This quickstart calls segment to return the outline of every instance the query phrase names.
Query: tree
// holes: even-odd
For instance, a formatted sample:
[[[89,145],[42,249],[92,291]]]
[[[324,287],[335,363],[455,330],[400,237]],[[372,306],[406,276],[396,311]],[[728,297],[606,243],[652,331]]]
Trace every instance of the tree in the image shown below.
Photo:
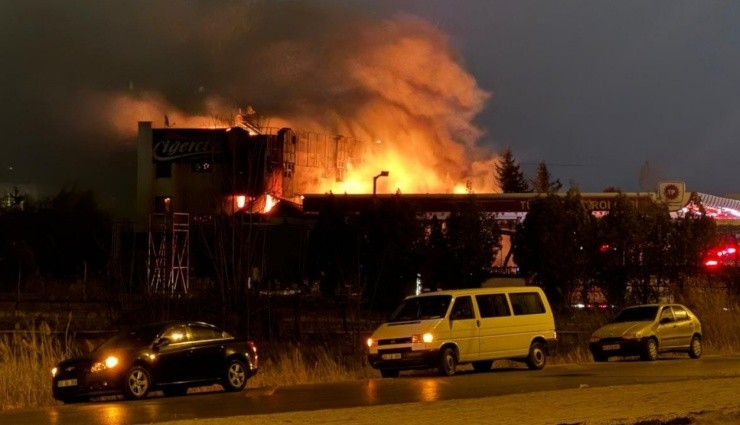
[[[506,147],[502,153],[500,161],[495,166],[497,181],[503,193],[521,193],[530,192],[529,184],[524,176],[519,163],[516,161],[510,148]]]
[[[545,162],[541,161],[538,166],[536,178],[532,182],[534,192],[545,193],[556,192],[562,188],[562,184],[559,179],[552,181],[550,173]]]
[[[446,288],[464,288],[480,286],[485,280],[491,276],[493,260],[501,246],[501,232],[494,217],[481,211],[473,196],[456,206],[447,219],[446,239],[454,266],[453,281],[447,283]]]
[[[435,214],[428,224],[425,238],[420,247],[420,274],[421,280],[426,288],[433,291],[444,288],[454,280],[455,269],[445,230],[445,221],[439,219]]]
[[[636,207],[625,195],[620,195],[616,199],[608,214],[599,221],[599,248],[594,260],[596,267],[595,276],[609,303],[619,306],[624,304],[627,291],[631,281],[635,278],[639,269],[640,256],[640,250],[637,230],[640,226],[640,217]]]
[[[526,218],[519,224],[513,240],[514,258],[522,274],[542,286],[552,304],[558,308],[568,307],[574,290],[584,286],[591,273],[591,265],[589,253],[595,245],[595,219],[585,207],[578,192],[572,190],[564,197],[553,194],[533,200]]]

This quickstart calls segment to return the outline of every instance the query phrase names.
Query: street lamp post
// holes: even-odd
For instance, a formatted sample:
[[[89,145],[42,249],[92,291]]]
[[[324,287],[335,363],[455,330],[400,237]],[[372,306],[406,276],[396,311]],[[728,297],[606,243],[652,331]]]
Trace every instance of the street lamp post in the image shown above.
[[[373,196],[377,195],[376,194],[377,179],[380,177],[386,177],[389,175],[389,171],[381,171],[379,175],[374,176],[373,181]]]

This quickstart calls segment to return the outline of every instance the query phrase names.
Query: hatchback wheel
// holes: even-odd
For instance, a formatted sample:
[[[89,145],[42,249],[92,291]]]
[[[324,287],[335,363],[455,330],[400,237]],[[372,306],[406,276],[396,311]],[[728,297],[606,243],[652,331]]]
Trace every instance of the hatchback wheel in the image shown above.
[[[702,343],[701,339],[698,335],[694,335],[690,343],[689,356],[694,359],[698,359],[702,354]]]
[[[129,399],[141,399],[146,397],[151,387],[151,378],[149,372],[144,368],[140,366],[132,366],[127,372],[125,376],[124,391],[124,396]]]
[[[245,387],[248,377],[248,373],[245,365],[241,360],[233,359],[228,364],[226,371],[224,389],[228,391],[240,391]]]
[[[643,351],[641,355],[641,359],[645,361],[654,361],[658,359],[658,343],[653,337],[644,342]]]

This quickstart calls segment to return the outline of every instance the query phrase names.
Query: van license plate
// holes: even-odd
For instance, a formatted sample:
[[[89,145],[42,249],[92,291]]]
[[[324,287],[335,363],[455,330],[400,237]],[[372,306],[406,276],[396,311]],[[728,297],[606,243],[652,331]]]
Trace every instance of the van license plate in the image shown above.
[[[385,360],[394,360],[401,359],[401,353],[392,353],[390,354],[382,354],[382,359]]]
[[[608,344],[602,346],[602,350],[607,351],[618,350],[620,349],[620,345],[618,344]]]
[[[62,387],[67,387],[76,386],[77,384],[77,379],[70,379],[66,380],[62,380],[58,381],[57,386],[61,388]]]

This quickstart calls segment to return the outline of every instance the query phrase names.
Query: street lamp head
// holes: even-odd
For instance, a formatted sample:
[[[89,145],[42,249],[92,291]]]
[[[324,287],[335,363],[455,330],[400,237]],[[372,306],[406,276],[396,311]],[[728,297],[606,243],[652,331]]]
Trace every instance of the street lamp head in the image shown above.
[[[385,171],[381,171],[380,174],[379,174],[373,178],[373,195],[377,194],[376,193],[376,183],[378,178],[381,177],[386,177],[389,175],[389,171],[383,170]]]

